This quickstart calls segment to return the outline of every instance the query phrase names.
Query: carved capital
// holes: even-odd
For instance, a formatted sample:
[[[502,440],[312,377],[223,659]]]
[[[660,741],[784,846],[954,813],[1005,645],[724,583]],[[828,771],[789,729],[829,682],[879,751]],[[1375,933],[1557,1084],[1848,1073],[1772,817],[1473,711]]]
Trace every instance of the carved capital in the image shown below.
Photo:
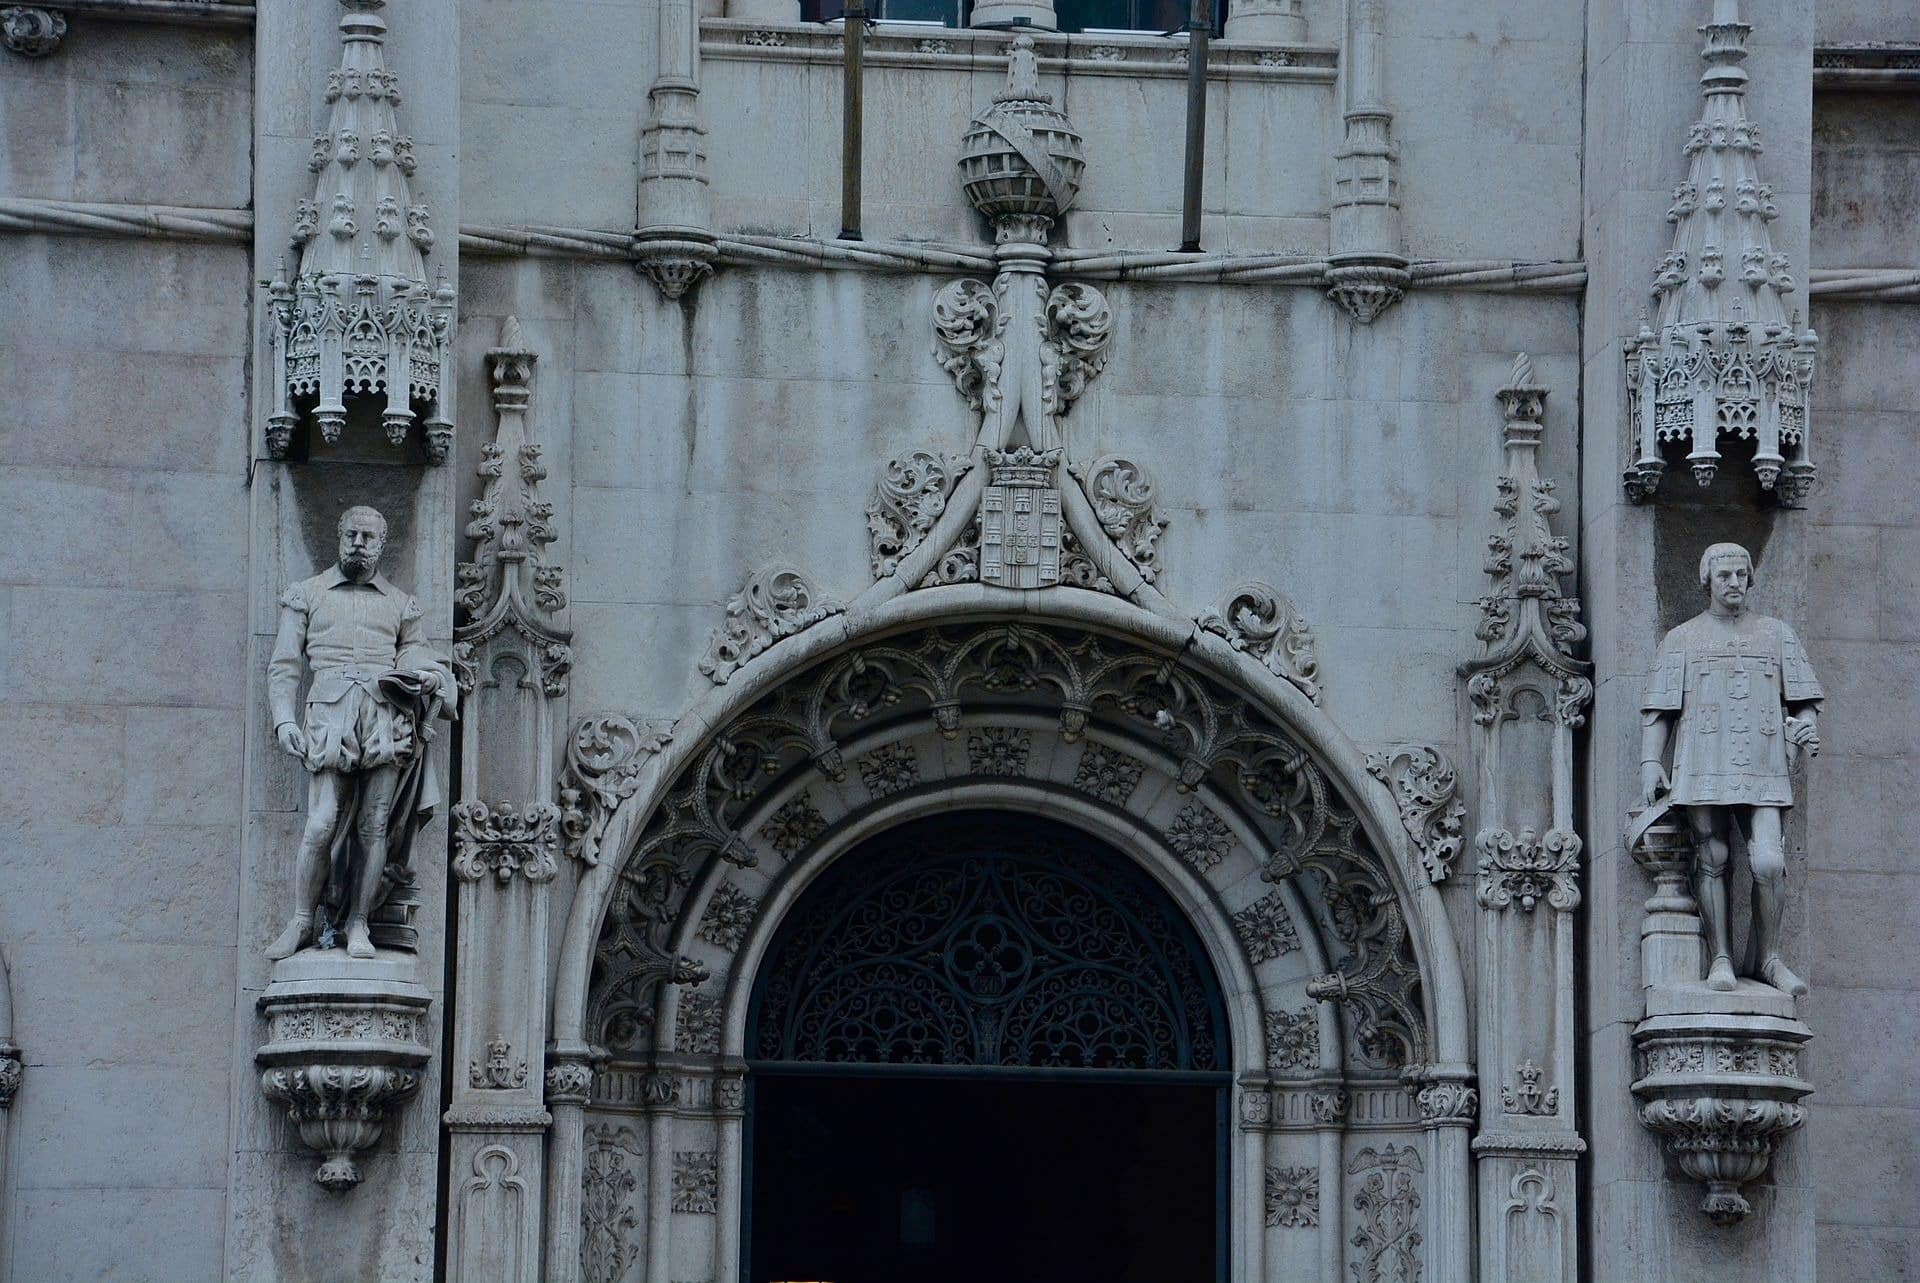
[[[544,1095],[548,1106],[565,1105],[584,1106],[590,1099],[594,1076],[593,1067],[588,1063],[573,1059],[550,1061],[544,1076]]]

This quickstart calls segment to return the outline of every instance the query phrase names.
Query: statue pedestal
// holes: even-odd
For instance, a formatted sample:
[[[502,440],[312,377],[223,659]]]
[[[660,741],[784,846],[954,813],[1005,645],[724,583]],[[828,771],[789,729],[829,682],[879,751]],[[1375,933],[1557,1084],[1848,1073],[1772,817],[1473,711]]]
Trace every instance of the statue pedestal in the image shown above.
[[[389,1112],[417,1093],[430,1052],[422,1028],[432,997],[416,980],[414,955],[382,951],[373,959],[353,959],[343,950],[308,949],[275,964],[257,1006],[270,1028],[270,1040],[256,1052],[264,1095],[286,1108],[304,1143],[324,1156],[314,1179],[330,1191],[343,1194],[361,1181],[354,1155],[379,1141]]]
[[[1707,1187],[1700,1209],[1717,1224],[1733,1225],[1752,1212],[1739,1187],[1764,1175],[1779,1139],[1805,1122],[1804,1099],[1814,1088],[1800,1076],[1800,1052],[1813,1034],[1797,1017],[1794,997],[1769,985],[1743,977],[1732,991],[1717,991],[1704,984],[1700,918],[1686,884],[1692,861],[1692,840],[1677,817],[1665,814],[1643,826],[1637,811],[1629,815],[1630,854],[1655,879],[1655,894],[1646,902],[1640,941],[1645,1014],[1632,1034],[1639,1077],[1632,1085],[1642,1123],[1656,1134],[1684,1172]]]
[[[1689,1176],[1707,1186],[1700,1210],[1719,1225],[1732,1225],[1752,1211],[1739,1187],[1764,1175],[1779,1139],[1805,1121],[1804,1099],[1814,1088],[1800,1076],[1800,1054],[1813,1032],[1793,1015],[1794,998],[1771,987],[1745,979],[1733,993],[1716,992],[1699,983],[1648,990],[1648,1014],[1636,1027],[1633,1036],[1639,1078],[1632,1084],[1643,1125],[1661,1137],[1665,1150]]]

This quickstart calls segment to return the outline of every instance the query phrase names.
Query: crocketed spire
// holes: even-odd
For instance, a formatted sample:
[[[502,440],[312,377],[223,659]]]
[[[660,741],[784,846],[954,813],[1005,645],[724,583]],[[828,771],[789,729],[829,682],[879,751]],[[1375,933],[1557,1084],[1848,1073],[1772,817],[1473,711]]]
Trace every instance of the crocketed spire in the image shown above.
[[[337,440],[347,421],[348,402],[374,399],[390,442],[403,445],[416,416],[424,422],[428,458],[443,461],[453,428],[442,407],[443,374],[449,349],[455,299],[450,286],[428,289],[424,258],[435,242],[426,204],[414,200],[409,182],[416,168],[412,138],[399,132],[396,111],[402,100],[397,76],[383,65],[384,0],[342,0],[342,57],[327,80],[328,128],[315,135],[308,165],[315,175],[314,196],[297,202],[291,246],[299,261],[291,283],[281,271],[271,285],[277,394],[268,429],[269,454],[282,459],[291,448],[294,428],[309,416],[329,442]]]
[[[1745,112],[1747,38],[1752,28],[1738,18],[1737,0],[1716,0],[1713,21],[1704,26],[1703,110],[1686,137],[1687,177],[1675,187],[1667,218],[1674,228],[1670,250],[1656,267],[1651,291],[1657,320],[1644,324],[1626,352],[1638,450],[1626,478],[1629,495],[1637,501],[1652,496],[1664,471],[1663,444],[1684,441],[1695,477],[1704,486],[1713,480],[1720,461],[1717,442],[1731,437],[1756,441],[1754,468],[1763,490],[1775,490],[1789,507],[1801,502],[1816,472],[1807,455],[1807,398],[1819,339],[1810,329],[1800,334],[1787,300],[1796,285],[1788,258],[1773,247],[1768,225],[1779,215],[1772,189],[1760,180],[1761,136]]]

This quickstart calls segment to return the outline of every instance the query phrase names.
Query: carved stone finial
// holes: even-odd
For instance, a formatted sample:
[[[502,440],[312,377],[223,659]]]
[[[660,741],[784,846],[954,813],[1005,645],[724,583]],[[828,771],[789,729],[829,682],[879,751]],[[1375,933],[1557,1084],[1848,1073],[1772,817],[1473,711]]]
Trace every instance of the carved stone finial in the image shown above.
[[[58,48],[68,30],[67,20],[61,11],[37,6],[9,6],[0,9],[0,41],[8,51],[25,58],[40,58],[50,55]]]
[[[1534,386],[1532,361],[1526,352],[1516,353],[1509,381],[1509,387],[1522,388]]]
[[[963,137],[960,165],[965,193],[977,209],[993,221],[999,241],[1044,244],[1054,222],[1073,204],[1085,166],[1081,136],[1050,95],[1040,87],[1032,37],[1020,34],[1011,44],[1007,86],[996,94],[992,105],[974,118]]]
[[[558,618],[567,605],[564,569],[546,554],[558,535],[553,504],[539,493],[547,474],[541,445],[528,439],[526,418],[533,396],[532,379],[539,355],[528,346],[518,319],[510,315],[503,324],[500,344],[485,353],[497,422],[494,440],[485,445],[477,471],[483,479],[482,494],[471,503],[472,518],[464,531],[474,542],[472,559],[457,566],[455,653],[463,688],[472,690],[488,643],[500,637],[523,649],[525,659],[541,673],[541,692],[551,698],[566,694],[572,662],[571,633]]]

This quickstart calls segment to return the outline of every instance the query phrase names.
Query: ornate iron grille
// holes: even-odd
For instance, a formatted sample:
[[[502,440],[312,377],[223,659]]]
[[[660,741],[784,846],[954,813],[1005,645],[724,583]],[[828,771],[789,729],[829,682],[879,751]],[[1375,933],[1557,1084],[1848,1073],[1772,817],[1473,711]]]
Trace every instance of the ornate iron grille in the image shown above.
[[[972,813],[904,825],[843,858],[813,886],[776,941],[753,1005],[757,1056],[774,1061],[1153,1070],[1224,1069],[1227,1025],[1215,978],[1185,918],[1146,875],[1076,830],[1036,819]]]

